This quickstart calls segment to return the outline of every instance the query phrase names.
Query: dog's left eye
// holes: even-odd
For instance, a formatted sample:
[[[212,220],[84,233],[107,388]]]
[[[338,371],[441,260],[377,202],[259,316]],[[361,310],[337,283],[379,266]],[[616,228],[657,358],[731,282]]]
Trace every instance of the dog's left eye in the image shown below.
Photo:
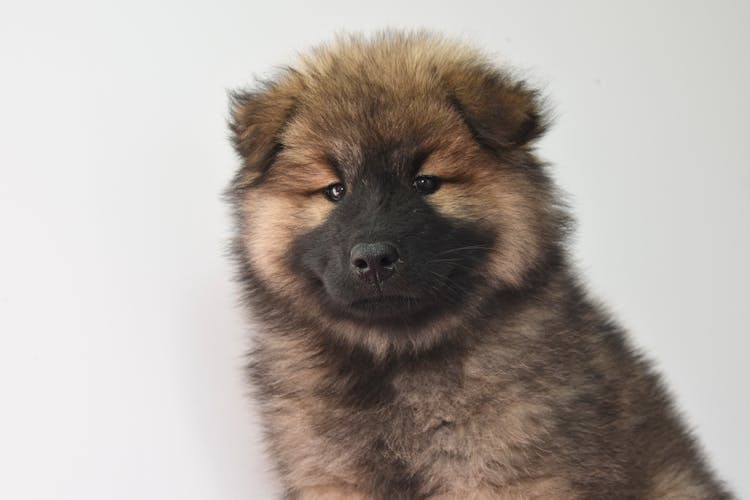
[[[323,190],[323,194],[332,202],[337,202],[341,200],[345,195],[346,191],[344,184],[340,183],[336,183],[328,186]]]
[[[413,188],[417,193],[425,195],[433,193],[438,190],[441,184],[441,180],[437,177],[433,176],[417,176],[413,182]]]

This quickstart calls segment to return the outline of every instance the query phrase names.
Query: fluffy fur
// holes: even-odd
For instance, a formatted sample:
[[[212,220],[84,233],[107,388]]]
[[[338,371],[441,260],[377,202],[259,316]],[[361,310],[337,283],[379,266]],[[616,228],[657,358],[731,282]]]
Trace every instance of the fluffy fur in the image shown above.
[[[533,144],[547,127],[538,94],[472,48],[428,33],[386,33],[370,38],[348,37],[315,49],[265,84],[233,95],[231,124],[234,146],[244,162],[229,190],[237,221],[235,248],[241,278],[257,327],[250,371],[265,424],[268,449],[276,464],[287,498],[410,499],[530,499],[534,498],[719,499],[731,497],[710,470],[654,371],[628,344],[620,327],[586,295],[568,264],[564,244],[570,221],[544,166],[534,157]]]

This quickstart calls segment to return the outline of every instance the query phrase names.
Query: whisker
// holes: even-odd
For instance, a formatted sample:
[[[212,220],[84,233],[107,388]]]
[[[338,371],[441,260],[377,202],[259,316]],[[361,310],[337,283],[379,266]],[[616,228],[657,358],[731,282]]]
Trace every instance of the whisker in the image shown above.
[[[462,247],[454,248],[441,252],[436,255],[440,256],[452,253],[471,250],[490,250],[493,248],[490,246],[475,245],[477,246],[466,246]]]
[[[436,288],[435,289],[436,292],[441,291],[451,291],[455,299],[460,299],[463,294],[467,294],[468,290],[446,276],[440,274],[434,271],[430,270],[429,272],[435,276],[440,278],[446,288],[445,290],[440,290]]]
[[[476,267],[474,267],[460,263],[461,262],[451,262],[452,266],[456,268],[464,270],[468,272],[474,272],[477,270]],[[439,260],[437,261],[429,261],[428,264],[444,262]]]

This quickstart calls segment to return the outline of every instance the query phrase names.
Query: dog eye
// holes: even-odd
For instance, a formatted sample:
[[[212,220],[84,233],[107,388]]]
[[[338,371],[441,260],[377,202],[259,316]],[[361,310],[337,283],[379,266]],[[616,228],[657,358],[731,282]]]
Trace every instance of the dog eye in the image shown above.
[[[323,190],[323,194],[332,202],[337,202],[341,200],[344,196],[346,192],[346,188],[344,184],[340,183],[336,183],[328,186]]]
[[[413,182],[413,187],[416,192],[420,194],[427,195],[433,193],[438,190],[441,184],[441,180],[437,177],[431,176],[417,176]]]

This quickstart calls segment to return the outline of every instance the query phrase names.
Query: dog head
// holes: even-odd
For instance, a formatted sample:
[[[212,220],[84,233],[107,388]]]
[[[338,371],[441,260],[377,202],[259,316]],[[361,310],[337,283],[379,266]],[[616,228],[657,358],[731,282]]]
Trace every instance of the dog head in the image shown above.
[[[481,316],[481,310],[497,293],[523,289],[543,266],[559,242],[563,220],[551,183],[532,153],[533,142],[544,132],[545,124],[537,93],[493,66],[477,51],[426,33],[410,34],[386,33],[372,39],[351,37],[317,49],[258,89],[233,95],[231,126],[235,148],[244,161],[229,190],[239,217],[238,251],[252,292],[291,317],[304,316],[339,340],[381,352],[393,349],[422,349],[461,332],[469,319]]]

